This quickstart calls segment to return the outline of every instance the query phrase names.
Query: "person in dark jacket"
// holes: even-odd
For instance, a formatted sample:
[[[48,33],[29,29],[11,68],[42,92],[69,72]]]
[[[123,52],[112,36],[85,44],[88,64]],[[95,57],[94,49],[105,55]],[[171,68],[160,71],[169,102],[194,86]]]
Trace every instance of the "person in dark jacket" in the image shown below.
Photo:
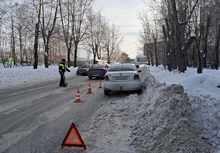
[[[61,77],[59,86],[62,87],[66,87],[67,85],[67,83],[65,81],[65,74],[66,70],[67,72],[71,72],[70,71],[67,67],[65,63],[67,62],[65,61],[67,60],[63,59],[62,60],[59,64],[59,73]]]

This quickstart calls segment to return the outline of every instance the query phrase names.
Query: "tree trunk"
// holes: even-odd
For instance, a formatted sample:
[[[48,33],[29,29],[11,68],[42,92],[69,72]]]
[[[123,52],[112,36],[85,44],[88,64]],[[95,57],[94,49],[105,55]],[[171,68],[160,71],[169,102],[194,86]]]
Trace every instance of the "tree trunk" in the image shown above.
[[[49,63],[48,59],[49,55],[48,52],[49,48],[47,43],[45,46],[45,51],[44,58],[45,68],[48,68],[49,66],[49,64],[48,61]],[[49,43],[49,42],[48,41],[48,43]]]
[[[176,26],[175,24],[175,37],[174,42],[176,43],[174,43],[176,55],[177,61],[176,59],[177,63],[178,71],[181,72],[185,72],[184,66],[183,63],[184,61],[182,56],[181,45],[181,40],[179,30],[180,32],[180,27],[178,26],[181,26],[177,24]]]
[[[155,55],[155,59],[156,67],[158,67],[158,58],[157,49],[157,45],[156,45],[157,43],[157,39],[155,37],[154,42],[154,47]]]
[[[12,35],[11,40],[12,38],[12,45],[11,43],[12,47],[12,56],[14,61],[12,62],[15,64],[16,64],[15,61],[16,57],[15,52],[15,41],[14,28],[14,22],[12,17]]]
[[[38,63],[38,44],[39,30],[40,16],[41,10],[41,6],[42,2],[43,1],[39,0],[39,4],[38,17],[38,22],[35,26],[35,35],[34,50],[34,62],[33,69],[37,69]]]
[[[109,47],[106,48],[107,54],[107,63],[110,64],[110,51]]]
[[[167,26],[169,26],[167,22],[167,20],[165,20],[167,28],[167,33],[164,25],[162,26],[164,37],[164,67],[166,70],[167,66],[167,59],[168,53],[170,49],[170,45],[168,44],[170,44],[169,31],[169,27]]]
[[[196,51],[196,55],[197,61],[196,59],[197,63],[197,73],[202,73],[201,57],[201,55],[200,51],[198,47],[197,40],[195,36],[191,36],[184,45],[185,47],[181,50],[182,54],[183,55],[185,55],[181,58],[184,58],[188,55],[186,55],[188,50],[189,50],[190,47],[193,42],[194,46],[194,47]]]
[[[96,62],[96,56],[98,53],[98,46],[96,42],[95,44],[95,51],[93,55],[93,64],[97,63]]]
[[[93,54],[93,64],[97,63],[96,62],[96,54]]]
[[[171,2],[171,6],[173,13],[172,17],[173,25],[173,34],[174,32],[173,37],[173,49],[175,50],[171,50],[175,53],[176,57],[176,60],[179,73],[180,71],[181,73],[183,69],[182,68],[182,62],[181,47],[180,31],[180,24],[179,26],[177,11],[178,13],[176,6],[176,1],[174,0],[169,1]]]
[[[196,59],[195,55],[196,51],[196,48],[194,46],[193,51],[191,61],[190,66],[195,67],[196,67]]]
[[[198,75],[200,73],[202,73],[202,69],[201,60],[201,55],[200,51],[198,47],[196,37],[193,42],[194,42],[195,50],[196,48],[197,60],[197,71]]]
[[[147,44],[145,42],[144,47],[144,54],[147,58],[147,62],[149,66],[150,64],[150,57]]]
[[[67,50],[67,54],[68,64],[67,64],[69,68],[70,66],[70,59],[71,47],[68,47]],[[74,60],[75,62],[75,59]]]
[[[172,30],[170,37],[170,49],[168,53],[169,54],[168,57],[168,70],[171,71],[177,69],[177,61],[175,47],[174,31],[175,30]],[[171,29],[174,29],[174,25],[170,25],[172,26]]]
[[[20,49],[20,64],[23,65],[23,50],[22,41],[21,28],[19,30],[19,41],[20,47],[19,45]]]
[[[219,47],[220,33],[220,25],[219,23],[218,33],[216,41],[215,54],[216,52],[215,58],[216,56],[215,69],[218,70],[219,58]]]
[[[39,34],[38,36],[39,32],[39,25],[38,22],[35,26],[35,35],[34,50],[34,64],[33,69],[37,69],[38,63],[38,38]]]
[[[74,67],[77,67],[77,59],[78,45],[78,41],[76,42],[75,43],[74,56]]]
[[[208,39],[209,29],[211,21],[210,15],[207,16],[207,21],[206,30],[204,38],[204,46],[203,53],[204,51],[203,60],[203,67],[206,68],[207,67],[206,63],[207,64],[206,60],[207,54],[207,43]]]

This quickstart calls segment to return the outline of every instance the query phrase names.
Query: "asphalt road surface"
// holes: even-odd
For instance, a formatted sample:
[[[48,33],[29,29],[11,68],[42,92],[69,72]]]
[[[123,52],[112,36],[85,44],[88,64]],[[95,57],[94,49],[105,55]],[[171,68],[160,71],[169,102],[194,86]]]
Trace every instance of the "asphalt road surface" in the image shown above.
[[[35,84],[33,85],[20,88],[16,88],[4,90],[0,90],[0,153],[49,153],[58,152],[61,148],[61,144],[73,121],[78,128],[89,122],[93,114],[98,110],[99,106],[105,103],[109,97],[104,96],[103,89],[98,89],[99,83],[98,79],[89,80],[87,76],[75,76],[71,78],[67,78],[68,87],[58,87],[59,80],[55,80],[47,82]],[[77,89],[80,89],[80,99],[84,102],[75,103]],[[85,94],[88,90],[88,83],[90,83],[93,94]]]

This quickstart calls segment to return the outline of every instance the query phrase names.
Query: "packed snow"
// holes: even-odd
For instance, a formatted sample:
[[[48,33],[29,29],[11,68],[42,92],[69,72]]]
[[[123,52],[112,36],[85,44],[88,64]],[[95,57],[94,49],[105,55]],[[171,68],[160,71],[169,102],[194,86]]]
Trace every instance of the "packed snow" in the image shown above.
[[[187,68],[186,73],[179,73],[174,71],[170,72],[166,70],[162,67],[144,66],[140,74],[143,85],[143,93],[139,95],[135,94],[119,97],[113,96],[107,104],[101,106],[89,125],[79,130],[83,133],[81,135],[88,149],[84,150],[75,149],[80,152],[97,153],[110,153],[114,152],[129,153],[214,153],[220,153],[220,70],[204,69],[202,74],[197,74],[196,68]],[[57,66],[52,66],[46,70],[43,66],[34,71],[32,67],[25,67],[3,68],[3,65],[0,69],[0,89],[4,89],[16,86],[28,85],[36,82],[40,82],[49,80],[59,78]],[[75,68],[71,67],[71,73],[66,73],[67,77],[71,75],[75,75]],[[71,150],[66,151],[71,153]],[[59,151],[65,152],[65,150]]]

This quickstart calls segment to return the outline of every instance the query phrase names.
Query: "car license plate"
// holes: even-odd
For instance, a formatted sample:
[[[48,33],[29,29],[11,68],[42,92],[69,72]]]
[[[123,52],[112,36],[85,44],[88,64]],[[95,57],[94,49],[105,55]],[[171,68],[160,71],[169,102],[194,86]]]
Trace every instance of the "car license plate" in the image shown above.
[[[115,80],[127,80],[127,77],[125,76],[119,76],[115,77]]]

